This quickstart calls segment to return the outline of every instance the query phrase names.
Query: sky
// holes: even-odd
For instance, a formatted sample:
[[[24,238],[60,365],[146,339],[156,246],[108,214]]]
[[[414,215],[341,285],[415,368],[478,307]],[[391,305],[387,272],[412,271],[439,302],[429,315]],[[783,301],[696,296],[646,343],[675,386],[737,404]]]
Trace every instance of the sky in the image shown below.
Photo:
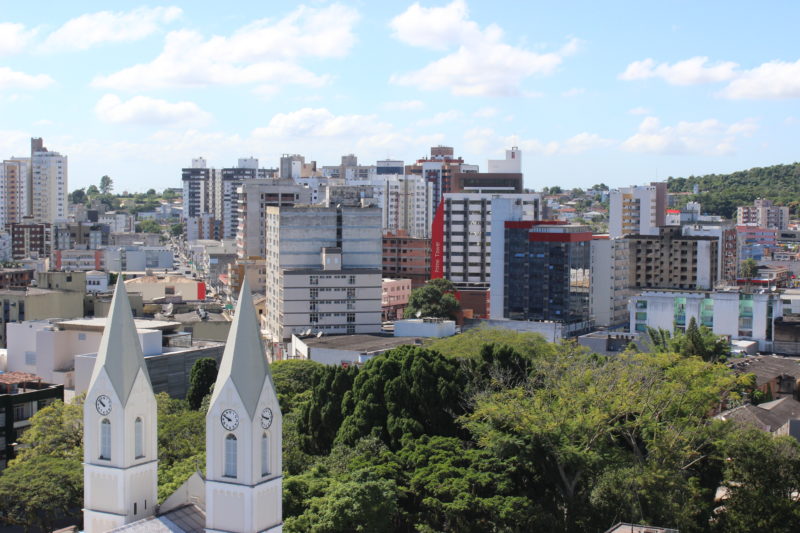
[[[485,171],[488,159],[499,159],[510,146],[521,147],[526,187],[588,187],[601,182],[613,187],[693,174],[718,173],[796,161],[800,126],[800,41],[797,36],[800,2],[694,1],[432,1],[242,1],[227,5],[216,2],[172,2],[160,4],[79,1],[38,4],[0,0],[0,157],[29,154],[29,137],[43,137],[47,148],[69,155],[69,189],[87,187],[106,174],[114,178],[115,192],[181,187],[180,170],[201,155],[214,167],[235,166],[239,157],[259,157],[261,167],[276,167],[281,153],[299,153],[321,165],[337,165],[344,154],[355,153],[362,165],[388,158],[413,162],[438,144],[454,147],[456,154]]]

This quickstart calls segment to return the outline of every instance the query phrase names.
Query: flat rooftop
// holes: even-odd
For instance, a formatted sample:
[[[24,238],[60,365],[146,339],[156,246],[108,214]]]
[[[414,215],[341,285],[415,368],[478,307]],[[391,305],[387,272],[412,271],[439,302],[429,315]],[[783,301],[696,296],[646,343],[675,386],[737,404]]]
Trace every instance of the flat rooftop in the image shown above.
[[[88,318],[60,321],[56,324],[63,330],[89,331],[102,331],[105,327],[107,321],[107,317]],[[181,324],[180,322],[142,319],[134,319],[135,325],[137,330],[159,330],[164,331],[178,328]]]
[[[403,345],[413,345],[420,341],[420,337],[395,337],[390,335],[380,334],[357,334],[355,335],[339,335],[304,338],[300,340],[311,348],[320,348],[351,351],[366,352],[374,352],[385,351]]]

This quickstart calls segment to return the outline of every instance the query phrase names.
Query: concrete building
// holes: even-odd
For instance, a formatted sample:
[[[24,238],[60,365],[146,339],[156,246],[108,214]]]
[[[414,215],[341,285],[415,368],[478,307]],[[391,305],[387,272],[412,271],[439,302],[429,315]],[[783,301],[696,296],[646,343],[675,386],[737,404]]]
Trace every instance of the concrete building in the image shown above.
[[[29,215],[30,189],[28,181],[31,159],[26,157],[13,157],[0,163],[0,230],[10,229],[10,224],[21,222],[23,217]]]
[[[630,262],[628,242],[624,239],[611,239],[606,235],[595,235],[591,243],[590,314],[595,326],[609,328],[628,325],[628,300],[631,293],[628,286]]]
[[[667,190],[666,183],[656,182],[646,186],[634,186],[612,190],[609,195],[609,233],[611,238],[616,238],[631,234],[646,235],[658,235],[658,228],[665,226],[665,221],[667,205]]]
[[[274,355],[280,357],[283,343],[289,340],[291,336],[309,330],[331,334],[375,333],[380,331],[381,320],[381,214],[379,209],[350,207],[331,208],[315,207],[267,207],[266,235],[268,250],[266,264],[266,321],[268,338],[274,343]]]
[[[41,138],[31,138],[30,192],[30,206],[29,213],[35,223],[43,223],[52,224],[59,221],[66,221],[68,209],[68,166],[67,156],[46,149]]]
[[[424,238],[413,238],[403,231],[387,232],[383,235],[382,274],[384,278],[402,278],[410,280],[412,290],[422,286],[430,279],[431,267],[431,240]]]
[[[559,223],[538,223],[534,221],[509,221],[504,224],[504,267],[502,317],[513,320],[563,322],[569,324],[588,323],[590,317],[589,295],[592,232],[588,226]],[[495,257],[492,265],[499,263],[500,257]]]
[[[376,175],[402,175],[405,171],[405,166],[403,160],[378,160],[376,163]]]
[[[204,301],[206,297],[206,282],[177,275],[148,275],[124,281],[128,293],[141,295],[144,302],[152,302],[157,300],[170,301]]]
[[[14,458],[18,437],[31,425],[30,420],[37,412],[55,401],[64,399],[63,386],[44,382],[41,377],[28,373],[4,371],[0,376],[0,471],[4,470],[8,461]]]
[[[110,228],[107,224],[90,222],[78,223],[71,222],[56,224],[53,228],[53,246],[54,250],[87,249],[94,250],[110,244]]]
[[[411,280],[407,279],[389,279],[383,278],[381,286],[382,291],[381,296],[382,321],[392,321],[403,318],[403,313],[408,304],[411,291]]]
[[[710,290],[717,284],[719,241],[714,237],[683,235],[679,226],[661,227],[654,235],[629,235],[625,238],[629,246],[629,287],[636,289],[661,288]]]
[[[425,180],[432,184],[433,205],[438,206],[444,194],[452,191],[452,176],[456,173],[478,172],[479,168],[475,165],[465,164],[463,158],[454,156],[454,148],[445,146],[439,146],[430,148],[430,157],[422,158],[418,160],[413,164],[406,166],[405,175],[421,175]]]
[[[772,251],[777,248],[777,236],[778,230],[772,228],[749,225],[736,225],[737,241],[737,256],[740,262],[749,259],[761,260],[766,259],[770,256]]]
[[[172,270],[174,262],[174,254],[171,248],[165,247],[131,246],[122,246],[118,247],[108,247],[104,249],[105,259],[105,269],[109,272],[144,272],[148,270]]]
[[[421,337],[400,337],[375,333],[373,334],[362,334],[315,337],[300,337],[293,335],[291,339],[290,358],[295,359],[309,359],[326,365],[359,365],[365,363],[372,358],[385,352],[403,345],[412,345],[421,343]]]
[[[506,150],[506,160],[488,160],[488,172],[484,173],[477,172],[477,169],[465,169],[453,174],[451,183],[450,192],[481,192],[504,193],[522,193],[524,189],[523,178],[521,170],[521,151],[516,146],[510,150]]]
[[[108,273],[98,270],[91,270],[86,273],[86,293],[100,293],[107,292],[109,287],[108,280]]]
[[[787,230],[790,221],[789,214],[789,207],[783,206],[776,206],[768,199],[760,198],[755,200],[753,206],[741,206],[737,208],[737,225],[753,225],[758,227],[767,228],[778,230]]]
[[[382,208],[384,232],[395,232],[404,231],[412,237],[429,238],[434,212],[433,184],[427,181],[420,176],[410,176],[383,174],[371,180],[374,190],[373,194],[377,205]]]
[[[32,257],[49,257],[52,249],[52,225],[48,223],[39,223],[33,222],[33,218],[27,217],[22,223],[11,223],[11,232],[12,254],[13,259],[22,259]]]
[[[718,258],[717,279],[721,282],[732,283],[736,280],[739,260],[738,255],[738,234],[735,226],[729,222],[694,222],[681,225],[683,236],[712,237],[718,239]]]
[[[78,318],[84,315],[83,293],[64,290],[56,290],[34,287],[30,287],[23,289],[10,289],[0,290],[0,306],[2,306],[2,315],[0,315],[0,346],[5,347],[7,342],[7,326],[13,323],[57,317],[62,318]]]
[[[98,216],[98,221],[99,223],[108,227],[110,232],[118,233],[125,232],[135,232],[135,217],[127,213],[119,213],[115,211],[109,211]]]
[[[665,329],[669,331],[684,331],[692,318],[696,319],[697,324],[709,327],[714,334],[727,336],[731,339],[742,340],[750,340],[758,342],[760,351],[772,350],[774,319],[783,315],[783,309],[780,293],[764,290],[752,292],[735,287],[725,287],[714,291],[646,290],[630,299],[629,309],[630,323],[630,331],[645,332],[648,327]]]
[[[68,249],[64,250],[55,250],[53,253],[53,261],[52,265],[54,269],[65,271],[80,271],[103,270],[105,267],[103,250],[91,249],[86,250],[76,249]]]
[[[34,278],[34,270],[29,268],[0,268],[0,289],[23,288],[31,284]]]

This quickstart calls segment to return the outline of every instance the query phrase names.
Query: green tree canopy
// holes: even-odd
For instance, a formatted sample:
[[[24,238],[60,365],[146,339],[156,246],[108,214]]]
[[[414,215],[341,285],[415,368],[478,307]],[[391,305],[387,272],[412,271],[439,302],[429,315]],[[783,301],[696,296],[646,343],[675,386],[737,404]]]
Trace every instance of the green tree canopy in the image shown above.
[[[428,281],[424,286],[413,290],[409,298],[409,302],[404,312],[405,318],[412,318],[417,316],[424,317],[447,318],[454,319],[460,306],[459,302],[452,293],[455,291],[454,285],[448,280],[440,278]]]
[[[109,194],[113,189],[113,182],[112,178],[107,175],[103,175],[100,180],[99,190],[101,194]]]
[[[196,410],[200,408],[203,398],[210,393],[212,387],[216,381],[218,370],[216,360],[212,358],[198,358],[194,363],[190,372],[189,385],[187,391],[186,400],[188,401],[190,408]]]
[[[136,231],[140,233],[161,233],[162,228],[159,223],[154,220],[148,219],[140,222],[136,224]]]
[[[342,405],[345,395],[351,391],[358,372],[358,367],[345,368],[333,366],[324,366],[316,369],[311,376],[311,396],[308,402],[303,405],[301,414],[298,420],[298,430],[302,436],[301,440],[304,451],[311,454],[325,454],[329,453],[344,418],[342,410]]]
[[[741,262],[740,267],[740,273],[743,279],[751,280],[757,277],[758,273],[758,263],[752,258],[748,258]]]
[[[84,189],[77,189],[70,194],[70,201],[75,204],[82,204],[86,202],[87,197],[86,193]]]

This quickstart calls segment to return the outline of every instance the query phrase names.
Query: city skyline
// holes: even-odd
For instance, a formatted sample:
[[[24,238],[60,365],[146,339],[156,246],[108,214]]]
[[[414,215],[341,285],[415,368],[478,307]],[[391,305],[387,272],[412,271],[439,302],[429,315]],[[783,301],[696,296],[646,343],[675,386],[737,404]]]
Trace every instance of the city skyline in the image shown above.
[[[411,163],[437,144],[453,146],[456,154],[486,170],[486,159],[496,158],[513,145],[521,147],[526,187],[557,185],[585,188],[602,181],[613,187],[706,172],[722,172],[796,161],[792,141],[800,127],[800,60],[791,54],[796,6],[777,2],[771,10],[751,11],[745,2],[728,3],[724,12],[707,5],[555,5],[454,1],[380,4],[358,2],[291,2],[270,9],[250,2],[234,13],[219,14],[213,8],[180,2],[107,11],[101,2],[59,5],[37,12],[9,2],[0,21],[0,149],[4,158],[26,155],[30,137],[45,137],[48,147],[70,157],[70,190],[96,183],[104,173],[113,176],[116,192],[180,186],[180,169],[200,155],[216,167],[234,166],[238,157],[255,156],[263,166],[277,166],[281,153],[299,153],[323,166],[337,164],[342,154],[355,153],[363,165],[388,157]]]

